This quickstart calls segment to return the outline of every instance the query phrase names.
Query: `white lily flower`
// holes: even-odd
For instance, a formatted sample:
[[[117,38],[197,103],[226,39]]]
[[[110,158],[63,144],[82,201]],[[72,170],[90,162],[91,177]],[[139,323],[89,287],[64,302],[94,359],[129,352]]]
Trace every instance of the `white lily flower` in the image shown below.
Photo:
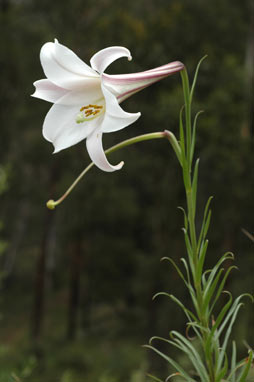
[[[109,172],[122,169],[123,161],[114,166],[109,163],[105,155],[102,144],[102,134],[120,130],[133,123],[140,117],[140,113],[127,113],[118,104],[133,94],[167,76],[183,69],[183,64],[177,61],[154,69],[139,73],[118,75],[108,75],[103,72],[112,62],[121,57],[126,57],[131,60],[130,51],[123,47],[114,46],[101,50],[90,59],[91,67],[86,64],[72,51],[55,40],[54,44],[48,41],[41,49],[40,58],[43,69],[47,78],[34,82],[36,90],[32,96],[54,103],[45,118],[43,126],[43,137],[54,144],[54,153],[58,152],[75,144],[85,139],[88,152],[92,161],[101,169]]]

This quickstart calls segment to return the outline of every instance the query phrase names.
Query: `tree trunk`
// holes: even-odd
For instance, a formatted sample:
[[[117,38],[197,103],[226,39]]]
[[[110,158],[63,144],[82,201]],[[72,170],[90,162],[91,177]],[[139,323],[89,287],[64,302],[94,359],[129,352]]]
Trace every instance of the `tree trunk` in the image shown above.
[[[54,239],[54,225],[53,223],[56,216],[56,211],[49,210],[45,207],[44,224],[42,228],[42,239],[38,255],[35,272],[36,272],[35,278],[34,289],[34,305],[33,309],[31,330],[32,338],[37,341],[41,335],[45,308],[45,293],[48,255],[52,246],[51,244]],[[57,167],[52,169],[49,181],[49,185],[50,195],[54,195],[55,187],[57,181],[58,175]]]
[[[82,239],[77,237],[77,241],[71,246],[70,255],[70,279],[69,294],[68,315],[67,332],[67,336],[68,340],[73,340],[76,338],[78,323],[78,316],[80,296],[80,282],[82,263]]]
[[[254,111],[253,107],[254,99],[254,2],[250,0],[250,23],[249,36],[247,41],[246,52],[246,93],[248,109],[247,122],[248,129],[247,136],[254,136]],[[246,134],[244,130],[244,136]]]
[[[44,298],[45,292],[46,270],[46,264],[48,244],[48,239],[50,235],[51,227],[55,212],[48,210],[47,209],[45,218],[44,229],[41,245],[40,251],[38,256],[36,268],[35,290],[34,301],[34,309],[32,321],[32,337],[36,340],[38,340],[40,336],[42,328],[42,324],[44,315]]]

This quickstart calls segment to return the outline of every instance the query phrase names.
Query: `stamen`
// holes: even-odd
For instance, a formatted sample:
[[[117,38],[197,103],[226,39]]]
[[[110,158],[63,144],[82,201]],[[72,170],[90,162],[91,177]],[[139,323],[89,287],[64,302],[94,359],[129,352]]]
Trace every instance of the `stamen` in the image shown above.
[[[90,105],[89,106],[85,106],[81,107],[80,111],[82,112],[83,110],[88,109]]]
[[[99,115],[103,110],[103,106],[101,105],[94,105],[91,104],[83,106],[80,109],[80,113],[77,114],[76,119],[76,123],[82,123],[88,121],[90,121],[99,116]]]

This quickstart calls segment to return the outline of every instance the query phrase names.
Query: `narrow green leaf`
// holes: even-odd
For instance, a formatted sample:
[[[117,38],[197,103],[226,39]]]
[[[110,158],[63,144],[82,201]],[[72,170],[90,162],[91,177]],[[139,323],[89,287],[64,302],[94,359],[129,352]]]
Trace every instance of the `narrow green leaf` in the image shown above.
[[[206,222],[207,214],[208,213],[210,204],[213,198],[214,197],[210,196],[206,204],[204,211],[203,219],[201,228],[199,237],[197,249],[198,253],[199,253],[199,251],[201,244],[203,240],[203,236],[204,228]]]
[[[185,106],[185,117],[186,137],[186,153],[188,168],[187,167],[188,172],[191,170],[190,165],[191,165],[190,158],[191,138],[192,135],[191,130],[191,109],[190,94],[189,81],[188,74],[186,68],[184,68],[180,73],[181,76],[183,89]]]
[[[252,364],[253,358],[253,352],[251,349],[249,352],[249,356],[248,361],[244,367],[243,367],[242,371],[237,380],[237,382],[245,382],[246,378],[248,375],[250,368]]]
[[[170,294],[170,295],[167,296],[170,297],[184,312],[189,320],[191,321],[191,318],[195,321],[197,322],[198,321],[196,317],[193,312],[191,312],[188,308],[187,309],[184,305],[179,299],[174,296],[175,295]],[[194,302],[194,306],[196,303],[197,302]]]
[[[226,353],[225,354],[225,362],[223,368],[218,370],[218,372],[216,374],[215,378],[215,382],[220,382],[222,381],[224,376],[227,374],[228,370],[228,361]]]
[[[188,283],[188,289],[194,305],[196,308],[198,305],[197,299],[196,297],[196,293],[191,283],[189,268],[189,267],[186,260],[183,258],[179,259],[182,261],[186,270],[186,274]]]
[[[144,347],[145,347],[152,350],[159,355],[175,368],[180,374],[183,378],[184,377],[187,382],[196,382],[195,380],[190,377],[190,376],[178,363],[168,356],[161,352],[159,350],[152,346],[148,345],[144,345]]]
[[[174,301],[177,305],[179,305],[186,315],[189,320],[191,321],[191,317],[194,321],[197,321],[197,319],[193,313],[183,305],[183,303],[173,295],[166,292],[159,292],[155,294],[152,299],[154,299],[153,300],[159,296],[165,296],[169,298]]]
[[[229,312],[226,317],[230,317],[230,313],[232,309],[229,310],[229,309],[232,303],[232,296],[230,292],[226,291],[223,292],[229,295],[229,299],[228,302],[224,305],[219,314],[213,325],[211,332],[211,337],[213,336],[216,330],[217,330],[215,338],[215,340],[220,338],[220,333],[218,328],[228,310],[230,311]],[[225,323],[226,326],[225,320],[225,318],[222,325]]]
[[[160,260],[162,261],[166,260],[170,262],[173,265],[180,277],[184,282],[184,283],[188,289],[191,288],[193,289],[191,285],[189,283],[185,278],[183,274],[179,268],[173,260],[172,258],[168,257],[164,257]]]
[[[184,259],[186,258],[183,258],[179,259],[183,262],[186,272],[187,279],[189,284],[191,284],[190,280],[190,276],[189,267],[186,260]]]
[[[240,376],[240,374],[239,373],[237,377],[237,374],[238,370],[239,370],[244,367],[245,367],[249,359],[249,357],[246,361],[246,359],[243,359],[236,364],[234,369],[232,370],[228,376],[228,380],[231,382],[239,382]],[[234,376],[234,381],[233,379]],[[232,376],[232,380],[231,378]]]
[[[236,382],[236,376],[235,372],[236,366],[236,344],[234,340],[232,343],[232,348],[231,365],[231,371],[232,377],[231,382]]]
[[[168,343],[169,344],[175,346],[179,349],[182,350],[180,346],[173,341],[162,337],[156,336],[154,336],[150,338],[149,341],[149,345],[153,346],[152,345],[152,342],[156,340]]]
[[[174,151],[181,166],[183,166],[182,159],[181,147],[180,146],[175,136],[171,131],[165,130],[164,132],[168,139]]]
[[[184,378],[178,374],[180,373],[176,372],[176,373],[170,374],[165,380],[165,382],[169,382],[169,380],[173,377],[178,377],[178,381],[179,380],[179,376],[180,378]]]
[[[201,248],[200,249],[200,254],[198,262],[197,271],[197,280],[200,280],[202,276],[204,263],[208,246],[209,241],[207,240],[206,239],[204,243],[203,241]]]
[[[203,272],[202,277],[202,285],[204,289],[207,283],[207,279],[206,278],[207,274],[211,273],[211,270],[205,270],[207,271]]]
[[[147,377],[149,377],[155,381],[158,382],[164,382],[164,381],[148,373],[146,373]]]
[[[192,138],[191,144],[190,159],[192,163],[195,148],[196,136],[196,132],[197,120],[199,116],[199,115],[203,113],[203,111],[199,111],[195,116],[193,124],[193,127]]]
[[[153,346],[152,345],[152,343],[154,340],[158,340],[164,342],[173,346],[185,353],[188,357],[196,369],[197,372],[200,376],[200,369],[202,369],[202,361],[201,360],[197,352],[197,354],[196,354],[199,359],[201,363],[201,364],[198,364],[198,361],[196,360],[194,355],[193,354],[192,350],[191,350],[180,341],[176,339],[171,340],[161,337],[157,336],[153,336],[149,341],[149,345]],[[201,379],[201,380],[205,382],[208,382],[206,378],[205,380],[203,376]]]
[[[191,269],[194,278],[195,273],[195,269],[193,261],[193,255],[192,248],[188,234],[186,230],[184,229],[183,228],[185,242],[188,256]]]
[[[219,338],[227,324],[229,320],[230,320],[224,339],[223,344],[220,351],[220,356],[218,361],[217,368],[220,368],[223,361],[224,354],[226,353],[226,349],[230,334],[231,334],[232,328],[233,325],[237,317],[239,310],[243,304],[244,303],[240,303],[240,300],[244,297],[250,297],[253,302],[253,297],[249,294],[242,294],[235,300],[231,308],[227,314],[227,315],[222,323],[222,324],[216,333],[215,338],[217,337]]]
[[[238,303],[235,307],[231,314],[231,311],[233,307],[233,306],[224,321],[222,326],[221,327],[219,331],[218,329],[218,334],[216,333],[219,337],[225,325],[224,324],[225,320],[227,323],[228,319],[228,315],[230,317],[232,316],[227,330],[225,336],[222,347],[221,349],[217,367],[220,368],[223,361],[224,356],[226,353],[226,349],[227,345],[232,329],[232,327],[237,317],[237,315],[243,303]]]
[[[219,280],[224,270],[222,267],[218,272],[215,278],[211,284],[209,288],[206,288],[203,294],[203,312],[207,311],[208,313],[209,309],[209,304],[212,297],[214,293],[217,286]]]
[[[204,226],[203,237],[203,241],[206,238],[208,230],[210,225],[211,215],[212,213],[210,209],[208,213],[208,215]]]
[[[229,267],[222,280],[220,284],[215,297],[211,306],[209,313],[209,315],[211,315],[215,305],[222,292],[226,281],[232,269],[237,269],[237,267],[236,266],[233,266]]]
[[[195,368],[199,376],[200,374],[200,368],[202,368],[201,364],[197,366],[197,361],[190,350],[189,350],[187,346],[184,345],[181,341],[177,339],[172,340],[168,340],[160,337],[155,338],[154,336],[154,339],[158,339],[163,341],[167,343],[172,345],[180,350],[186,354]],[[205,382],[207,382],[205,378],[205,381],[203,377],[200,379]]]
[[[202,336],[200,332],[205,333],[203,332],[207,331],[207,328],[203,327],[203,326],[198,324],[197,322],[191,321],[186,323],[186,338],[189,338],[187,339],[192,340],[197,337],[200,341],[201,343],[203,340]],[[195,335],[194,337],[190,337],[189,334],[188,335],[190,329],[192,329],[194,331]]]
[[[232,303],[232,297],[230,293],[228,292],[223,292],[229,294],[229,300],[224,306],[220,312],[217,318],[214,323],[210,333],[205,344],[205,353],[209,359],[212,352],[213,349],[212,342],[218,341],[216,340],[220,337],[214,335],[216,330],[222,321],[225,315],[229,309]]]
[[[190,326],[194,328],[194,327],[198,328],[203,332],[209,333],[210,332],[209,328],[205,327],[199,323],[192,321],[194,322],[187,322],[187,326]]]
[[[179,339],[175,339],[175,346],[181,350],[181,351],[187,355],[190,361],[194,367],[198,376],[200,377],[201,382],[209,382],[204,373],[202,367],[197,360],[193,354],[188,347],[183,344]]]
[[[194,171],[193,179],[192,183],[193,197],[193,205],[194,217],[195,219],[196,204],[197,188],[198,176],[199,160],[200,159],[197,159],[195,164]]]
[[[152,298],[152,300],[154,300],[159,296],[165,296],[170,298],[170,294],[169,294],[165,292],[159,292],[155,294]]]
[[[234,315],[235,312],[238,308],[239,303],[242,298],[244,297],[248,297],[252,299],[253,302],[253,298],[250,294],[246,293],[241,295],[237,298],[236,298],[233,304],[224,320],[222,324],[218,330],[218,332],[217,336],[220,337],[221,334],[227,324],[227,323],[230,319],[231,316]],[[225,338],[226,340],[226,335]],[[225,291],[224,293],[226,293]],[[228,291],[227,293],[229,293]],[[242,305],[241,303],[240,305]]]
[[[218,261],[213,268],[212,268],[209,276],[206,283],[204,293],[206,293],[206,289],[207,291],[210,287],[217,272],[219,268],[222,264],[222,263],[227,260],[231,260],[235,257],[234,256],[231,252],[226,252]],[[206,272],[208,272],[207,270]]]
[[[185,229],[187,232],[188,228],[188,221],[186,213],[184,209],[185,208],[179,207],[181,206],[176,207],[183,212],[184,218],[184,223]]]
[[[209,377],[206,368],[203,363],[199,354],[189,340],[179,333],[175,331],[170,332],[172,338],[176,341],[180,340],[179,341],[178,343],[182,346],[184,352],[187,354],[196,370],[202,381],[207,382],[209,382]]]
[[[207,58],[207,55],[205,55],[205,56],[201,58],[197,65],[193,81],[190,92],[190,104],[192,101],[193,95],[195,88],[198,75],[198,74],[200,67],[201,63]]]
[[[185,188],[186,190],[189,186],[188,171],[189,173],[187,162],[188,161],[184,158],[182,162],[182,163],[183,172],[182,170],[183,175],[183,179]]]
[[[212,343],[213,341],[213,347],[212,345],[214,353],[213,355],[214,359],[214,367],[215,369],[218,362],[220,354],[220,347],[221,349],[219,338],[215,338],[214,336]],[[217,331],[216,329],[215,332],[215,336],[217,332]]]

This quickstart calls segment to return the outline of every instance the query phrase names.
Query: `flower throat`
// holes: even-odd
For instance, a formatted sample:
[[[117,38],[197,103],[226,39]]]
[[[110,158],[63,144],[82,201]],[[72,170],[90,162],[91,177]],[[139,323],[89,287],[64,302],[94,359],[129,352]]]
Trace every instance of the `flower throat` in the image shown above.
[[[81,106],[80,113],[77,114],[76,119],[76,123],[81,123],[92,120],[99,116],[103,109],[103,106],[99,105],[94,105],[90,104],[82,107]]]

